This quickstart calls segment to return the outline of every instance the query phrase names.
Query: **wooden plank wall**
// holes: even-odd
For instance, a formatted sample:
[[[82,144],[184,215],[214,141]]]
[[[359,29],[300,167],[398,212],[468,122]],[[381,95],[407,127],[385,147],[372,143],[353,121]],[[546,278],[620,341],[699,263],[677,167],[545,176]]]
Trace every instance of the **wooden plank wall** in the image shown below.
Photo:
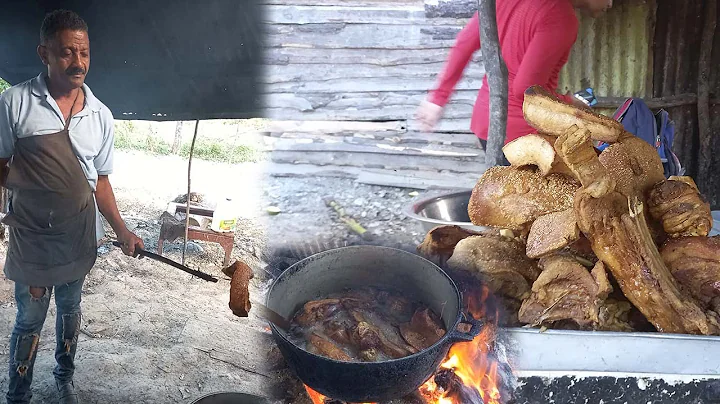
[[[413,118],[416,108],[434,85],[456,36],[468,19],[427,16],[423,0],[265,0],[266,44],[265,102],[267,116],[274,121],[266,139],[273,161],[278,164],[330,167],[337,173],[337,167],[357,168],[450,173],[472,173],[468,178],[476,178],[484,169],[484,156],[469,128],[473,105],[484,74],[479,53],[465,73],[436,133],[421,133]]]

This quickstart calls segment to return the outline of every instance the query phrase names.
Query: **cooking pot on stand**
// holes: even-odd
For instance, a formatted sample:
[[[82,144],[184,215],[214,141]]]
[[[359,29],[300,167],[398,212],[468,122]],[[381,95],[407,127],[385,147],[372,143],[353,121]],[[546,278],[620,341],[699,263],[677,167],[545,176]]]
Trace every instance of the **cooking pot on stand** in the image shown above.
[[[433,346],[407,357],[379,362],[342,362],[311,353],[290,341],[284,331],[270,323],[274,338],[288,365],[304,383],[314,390],[328,397],[348,402],[379,402],[403,397],[417,390],[437,369],[444,360],[451,346],[456,342],[472,341],[480,332],[482,323],[463,314],[461,293],[449,276],[433,263],[419,256],[397,249],[372,246],[355,246],[329,250],[309,257],[291,266],[273,282],[267,295],[266,305],[286,318],[291,318],[306,302],[319,299],[349,288],[372,287],[393,290],[412,300],[422,302],[440,316],[448,332]],[[470,332],[461,332],[456,329],[462,323],[471,325]]]

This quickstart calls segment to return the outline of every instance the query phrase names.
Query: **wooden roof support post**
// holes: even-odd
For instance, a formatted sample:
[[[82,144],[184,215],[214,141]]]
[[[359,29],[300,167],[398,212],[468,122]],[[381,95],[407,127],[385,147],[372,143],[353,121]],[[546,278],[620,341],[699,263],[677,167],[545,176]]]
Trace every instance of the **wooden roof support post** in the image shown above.
[[[711,57],[713,46],[713,39],[717,21],[717,0],[707,0],[705,7],[705,20],[700,47],[698,82],[698,96],[697,101],[700,149],[699,154],[698,185],[700,189],[710,199],[711,207],[719,204],[718,197],[719,189],[712,189],[715,182],[713,176],[718,174],[710,172],[714,154],[718,151],[712,147],[717,145],[718,141],[713,139],[713,131],[711,126],[710,107],[710,74],[712,67]]]
[[[191,183],[191,167],[194,150],[199,124],[199,120],[195,120],[195,125],[190,151],[188,162],[187,188],[186,203],[185,230],[183,244],[182,257],[181,261],[182,265],[185,265],[187,246],[189,234],[190,216]]]
[[[507,67],[502,57],[499,41],[496,14],[496,0],[478,0],[478,6],[481,44],[482,48],[482,54],[485,70],[488,76],[489,94],[489,126],[486,153],[486,164],[490,167],[503,164],[504,160],[502,149],[506,137],[507,123],[508,93],[508,76]]]

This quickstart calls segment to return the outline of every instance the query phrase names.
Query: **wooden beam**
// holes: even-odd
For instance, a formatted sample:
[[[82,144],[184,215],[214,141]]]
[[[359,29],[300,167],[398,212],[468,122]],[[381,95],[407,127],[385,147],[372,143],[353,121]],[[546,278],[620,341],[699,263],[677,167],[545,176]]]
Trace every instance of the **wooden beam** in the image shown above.
[[[430,78],[435,79],[438,72],[442,70],[444,62],[428,64],[392,66],[363,65],[352,65],[346,64],[336,65],[331,62],[327,64],[319,64],[311,67],[296,64],[264,66],[262,76],[258,78],[260,82],[270,84],[304,82],[319,82],[329,80],[335,80],[360,81],[371,78],[390,78],[398,80],[409,80]],[[465,79],[482,80],[485,72],[480,68],[472,68],[463,73]]]
[[[377,154],[403,156],[432,157],[444,157],[458,161],[463,161],[472,162],[478,157],[482,155],[483,151],[479,149],[470,149],[466,147],[460,147],[436,145],[427,145],[416,147],[409,147],[402,145],[395,145],[383,144],[379,142],[367,145],[341,142],[330,143],[324,142],[307,142],[294,139],[273,138],[268,140],[270,144],[265,151],[272,152],[328,153],[332,152],[355,153],[359,156],[366,154]]]
[[[691,93],[687,94],[683,94],[671,96],[655,98],[643,99],[650,109],[655,109],[676,107],[680,106],[693,105],[697,103],[697,95]],[[621,106],[627,98],[625,97],[598,97],[598,102],[594,108],[604,109],[607,108],[617,108]]]
[[[358,167],[379,169],[448,172],[483,173],[486,167],[483,161],[482,156],[470,159],[466,158],[465,161],[455,158],[430,156],[410,158],[406,155],[395,155],[376,153],[364,153],[360,154],[351,152],[307,152],[285,151],[274,151],[268,154],[270,161],[275,163],[294,164],[307,164],[319,166],[344,167]]]
[[[335,7],[362,6],[375,7],[385,5],[387,4],[388,0],[261,0],[258,4],[267,5],[289,5],[312,6],[331,6]],[[398,7],[404,5],[410,7],[418,6],[418,0],[393,0],[393,5]]]
[[[262,89],[265,94],[282,93],[325,93],[336,94],[366,92],[411,92],[426,91],[436,85],[436,73],[422,77],[414,76],[411,81],[400,77],[373,77],[351,80],[340,78],[334,78],[315,81],[293,81],[264,84]],[[457,84],[456,90],[478,90],[483,82],[481,78],[466,77]]]
[[[265,48],[282,47],[340,49],[411,49],[417,50],[448,49],[454,44],[454,39],[462,26],[428,26],[411,23],[400,25],[348,24],[341,22],[337,23],[294,25],[263,25]]]
[[[292,64],[296,65],[317,64],[346,65],[365,65],[388,66],[415,65],[439,63],[446,62],[449,49],[445,49],[441,51],[425,52],[419,52],[414,50],[398,49],[384,49],[369,51],[365,49],[320,49],[296,47],[287,48],[269,48],[264,51],[263,59],[265,65],[287,65]],[[482,67],[482,59],[478,52],[473,59],[473,65]],[[307,70],[312,67],[304,66]]]
[[[280,120],[269,122],[267,132],[303,132],[322,133],[326,134],[333,133],[377,132],[403,133],[407,131],[406,123],[402,121],[388,122],[347,121],[305,121]]]
[[[718,189],[712,189],[713,182],[711,168],[714,152],[718,151],[713,149],[713,131],[711,126],[710,107],[710,77],[712,66],[713,37],[717,23],[717,0],[707,0],[705,7],[705,20],[700,47],[698,82],[698,94],[697,101],[699,136],[699,142],[698,187],[710,200],[712,206],[717,205]]]
[[[496,0],[478,0],[478,5],[480,21],[480,32],[485,70],[488,74],[490,118],[486,154],[486,165],[490,167],[503,164],[505,159],[502,150],[506,136],[507,129],[508,85],[508,73],[506,65],[502,57],[499,41],[496,14]]]
[[[439,18],[470,18],[477,10],[477,4],[476,0],[440,0],[442,1],[425,2],[425,16],[430,19]]]
[[[305,94],[299,93],[293,94],[281,93],[268,95],[265,100],[264,112],[266,118],[279,120],[315,120],[319,121],[334,120],[363,120],[382,121],[405,120],[411,118],[418,104],[426,97],[426,93],[416,92],[374,92],[372,93],[356,93],[334,94],[325,93],[313,94]],[[446,109],[445,117],[451,119],[470,119],[477,91],[459,91],[458,95]]]
[[[385,4],[378,4],[374,6],[363,6],[349,5],[342,7],[323,5],[304,6],[300,5],[267,5],[264,9],[263,20],[264,24],[285,24],[292,25],[315,24],[334,23],[388,25],[405,25],[411,23],[420,24],[425,26],[432,25],[439,25],[462,26],[467,22],[461,18],[443,18],[427,19],[422,5],[398,5],[392,2]]]

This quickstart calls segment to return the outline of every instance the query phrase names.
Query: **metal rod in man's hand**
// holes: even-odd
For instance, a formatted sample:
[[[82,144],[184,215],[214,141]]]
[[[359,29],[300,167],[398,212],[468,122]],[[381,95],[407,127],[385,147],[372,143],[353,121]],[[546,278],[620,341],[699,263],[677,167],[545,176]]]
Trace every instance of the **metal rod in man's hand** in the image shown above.
[[[178,263],[160,255],[135,247],[135,253],[141,257],[145,257],[162,262],[169,265],[195,276],[207,281],[212,282],[218,282],[218,279],[210,275],[197,270],[192,269],[184,265]],[[122,247],[121,243],[113,240],[112,244],[117,247]]]
[[[499,40],[496,15],[496,0],[478,0],[479,23],[483,62],[488,79],[489,91],[489,125],[486,151],[486,164],[490,167],[504,164],[504,156],[502,150],[506,136],[507,128],[508,90],[508,76],[507,67],[502,57]]]

